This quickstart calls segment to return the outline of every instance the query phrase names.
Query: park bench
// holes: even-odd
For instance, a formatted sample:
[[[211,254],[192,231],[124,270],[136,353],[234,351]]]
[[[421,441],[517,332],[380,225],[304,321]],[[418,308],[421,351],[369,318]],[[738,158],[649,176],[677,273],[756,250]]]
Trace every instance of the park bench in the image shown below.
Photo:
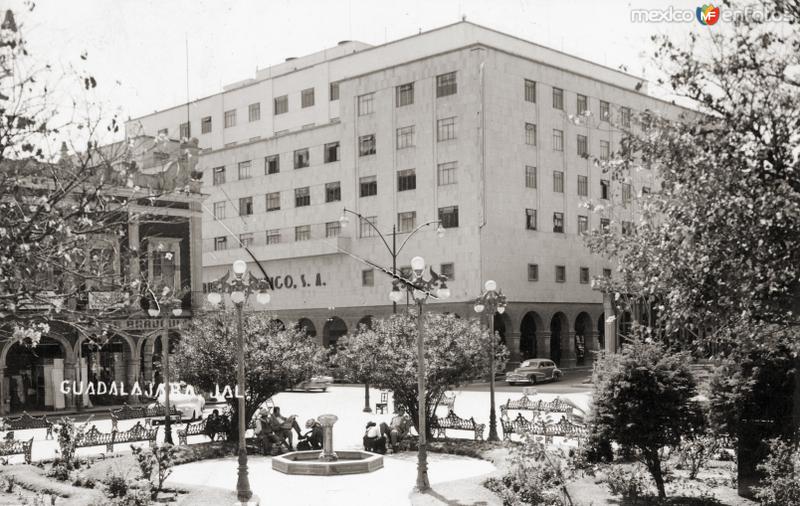
[[[2,425],[4,430],[20,430],[44,428],[46,431],[45,439],[53,439],[53,423],[44,414],[40,417],[35,417],[24,411],[23,411],[22,415],[15,417],[7,417],[2,420]]]
[[[124,403],[121,408],[114,410],[109,410],[112,423],[112,430],[118,430],[118,422],[121,420],[127,420],[144,418],[145,422],[145,428],[149,428],[152,425],[157,425],[163,422],[163,417],[165,416],[166,410],[164,406],[156,406],[151,408],[141,407],[132,407]],[[173,404],[170,409],[171,415],[171,420],[176,423],[181,423],[181,416]],[[161,420],[158,419],[160,416]]]
[[[446,429],[455,430],[465,430],[473,432],[475,441],[483,441],[483,433],[485,428],[485,424],[479,424],[475,422],[474,418],[465,419],[459,417],[451,410],[447,416],[442,418],[434,418],[431,428],[437,431],[437,437],[447,438]]]
[[[0,441],[0,457],[5,457],[15,455],[23,455],[26,464],[31,464],[31,458],[33,438],[27,441],[22,441],[13,439],[13,436],[10,432],[11,438],[7,437],[4,440]]]
[[[388,408],[389,401],[388,400],[389,392],[386,390],[382,390],[380,393],[380,402],[376,403],[376,413],[384,414]]]
[[[94,425],[76,440],[76,447],[106,446],[106,451],[110,453],[114,451],[114,445],[118,444],[147,441],[151,448],[155,446],[156,439],[158,428],[146,428],[141,422],[137,422],[133,427],[125,431],[121,431],[113,430],[109,433],[104,433],[98,430]]]
[[[525,394],[522,398],[515,400],[508,399],[506,403],[500,405],[501,415],[500,419],[503,432],[503,436],[505,440],[510,440],[510,436],[515,433],[521,435],[528,431],[536,418],[541,413],[549,414],[552,413],[562,413],[568,416],[573,414],[573,406],[557,398],[551,401],[537,400],[533,400]],[[514,420],[510,418],[508,411],[532,411],[532,416],[530,420],[526,419],[520,412]]]
[[[207,418],[194,423],[187,422],[185,428],[177,430],[179,440],[179,444],[187,444],[187,436],[206,435],[206,426],[208,419]],[[214,439],[221,440],[225,439],[227,436],[227,432],[223,430],[219,430],[214,433]]]

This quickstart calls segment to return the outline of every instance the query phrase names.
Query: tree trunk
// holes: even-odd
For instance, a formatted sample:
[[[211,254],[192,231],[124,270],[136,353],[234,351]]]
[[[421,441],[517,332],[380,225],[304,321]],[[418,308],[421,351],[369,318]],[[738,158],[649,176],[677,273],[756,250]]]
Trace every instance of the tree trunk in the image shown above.
[[[666,498],[665,488],[658,450],[645,450],[644,454],[646,465],[654,480],[658,491],[658,496],[662,499]]]

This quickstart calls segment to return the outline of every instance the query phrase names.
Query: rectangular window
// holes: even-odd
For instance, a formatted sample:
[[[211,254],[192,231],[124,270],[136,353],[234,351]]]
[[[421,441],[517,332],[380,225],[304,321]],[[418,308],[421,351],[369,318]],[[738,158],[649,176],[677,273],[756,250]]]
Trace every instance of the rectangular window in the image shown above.
[[[329,88],[329,100],[331,101],[335,101],[339,100],[339,83],[330,83]]]
[[[588,267],[580,267],[579,275],[580,283],[583,284],[589,284],[590,280],[590,272]]]
[[[608,102],[606,101],[601,100],[600,103],[600,119],[603,121],[608,121],[610,117],[610,106]]]
[[[315,95],[314,88],[309,88],[301,91],[301,108],[305,108],[313,106],[315,103]]]
[[[457,87],[456,72],[452,72],[437,76],[436,80],[437,90],[437,98],[452,95],[457,93]]]
[[[304,187],[300,188],[295,188],[295,207],[302,207],[310,205],[310,191],[309,187]]]
[[[295,242],[310,240],[311,238],[311,229],[310,225],[305,225],[301,226],[295,226]]]
[[[362,270],[362,286],[374,286],[374,269],[368,269],[366,270]]]
[[[537,168],[533,166],[525,166],[525,186],[528,188],[537,188]]]
[[[525,209],[526,219],[526,230],[537,230],[537,210],[533,209]]]
[[[341,189],[340,182],[336,182],[328,183],[325,186],[326,203],[340,201],[341,199]]]
[[[181,123],[179,126],[179,136],[181,140],[188,140],[191,136],[191,131],[190,124],[191,123],[187,122],[185,123]]]
[[[254,237],[253,233],[243,233],[239,235],[239,239],[240,247],[244,248],[248,248],[254,245]]]
[[[249,122],[259,121],[261,118],[260,103],[254,103],[249,105],[248,110],[248,114]]]
[[[563,151],[564,147],[563,142],[563,130],[553,129],[553,151]]]
[[[455,279],[454,270],[454,263],[444,263],[440,265],[440,269],[439,274],[444,275],[447,281],[451,281]]]
[[[416,225],[416,214],[415,210],[410,212],[406,212],[398,213],[398,233],[407,233],[411,232],[415,229]]]
[[[224,237],[215,237],[214,240],[214,250],[217,251],[227,250],[227,237],[222,236]]]
[[[225,212],[226,202],[217,202],[213,204],[213,212],[215,220],[220,220],[225,218]]]
[[[555,265],[555,281],[560,283],[564,283],[566,280],[566,270],[565,266],[561,265],[557,265],[556,267]]]
[[[437,120],[437,141],[440,142],[450,140],[456,138],[456,117],[450,117]]]
[[[215,167],[213,170],[213,185],[219,185],[224,184],[226,179],[225,176],[225,167],[223,166],[221,167]]]
[[[605,268],[603,270],[603,277],[606,278],[611,278],[612,274],[612,273],[611,269]]]
[[[400,107],[413,104],[414,102],[414,82],[410,83],[407,83],[396,87],[396,107]]]
[[[208,117],[203,117],[201,120],[201,133],[203,134],[212,132],[212,120],[211,116],[206,116]]]
[[[588,233],[589,223],[589,221],[588,216],[584,216],[580,215],[578,217],[578,232],[579,234],[583,234]]]
[[[369,93],[358,97],[358,115],[361,116],[371,114],[375,111],[373,110],[374,100],[374,93]]]
[[[458,211],[458,206],[449,206],[449,207],[438,208],[438,213],[440,224],[443,228],[454,228],[459,226]]]
[[[536,146],[537,144],[537,128],[535,124],[529,123],[525,123],[525,141],[527,145]]]
[[[528,264],[527,268],[528,276],[528,281],[534,282],[539,280],[538,264]]]
[[[305,168],[309,166],[310,162],[309,148],[302,148],[304,149],[294,150],[294,168],[296,169]]]
[[[377,235],[374,227],[377,227],[377,216],[371,216],[369,217],[365,217],[360,220],[359,227],[359,236],[362,238],[378,236]]]
[[[340,234],[341,228],[341,224],[338,220],[336,221],[326,223],[326,238],[336,237]]]
[[[553,191],[557,193],[564,193],[564,175],[563,171],[553,171]]]
[[[279,244],[281,241],[281,235],[279,229],[270,229],[266,231],[266,245]]]
[[[600,144],[600,159],[604,161],[608,161],[610,157],[610,143],[607,141],[602,141],[601,139]]]
[[[559,212],[555,212],[553,215],[553,233],[564,233],[564,217],[563,213]]]
[[[626,221],[622,221],[621,226],[622,230],[622,234],[626,236],[629,236],[633,235],[634,228],[633,223],[634,222]]]
[[[265,174],[269,175],[270,174],[275,174],[280,172],[280,159],[279,155],[273,155],[265,157]]]
[[[627,183],[623,183],[622,186],[622,200],[624,205],[629,205],[632,199],[632,192],[631,185]]]
[[[600,221],[600,226],[601,230],[606,231],[608,231],[610,227],[610,220],[607,218],[601,218]]]
[[[578,175],[577,186],[577,191],[579,196],[588,197],[588,177],[586,176]]]
[[[416,190],[416,178],[415,169],[409,169],[405,170],[397,171],[397,182],[398,192],[403,191],[412,190]]]
[[[398,150],[416,146],[415,145],[415,128],[412,124],[411,126],[403,127],[396,129],[396,142]]]
[[[228,128],[232,127],[236,125],[236,109],[225,111],[224,116],[224,128]]]
[[[620,107],[620,121],[623,127],[628,128],[631,126],[631,112],[630,108],[626,107]]]
[[[239,162],[238,165],[238,180],[249,179],[251,176],[251,161],[247,161]]]
[[[581,115],[586,113],[588,109],[588,100],[586,96],[578,93],[577,98],[577,114]]]
[[[553,88],[553,108],[556,109],[563,110],[563,90],[559,88]]]
[[[367,156],[376,154],[375,136],[374,134],[359,136],[359,156]]]
[[[588,141],[587,136],[579,134],[577,136],[577,154],[582,157],[588,157]]]
[[[361,177],[359,181],[360,191],[360,197],[364,197],[373,196],[377,194],[377,185],[376,176],[368,176],[364,177]]]
[[[331,143],[325,144],[324,149],[324,163],[329,163],[339,161],[339,153],[340,143],[338,142]]]
[[[283,114],[288,112],[288,96],[286,95],[274,98],[274,115],[278,115]]]
[[[443,186],[457,183],[457,179],[456,175],[457,169],[457,162],[447,162],[445,163],[438,164],[437,169],[437,182],[439,186]]]
[[[239,199],[239,215],[244,216],[253,215],[253,201],[252,197],[245,197]]]
[[[610,198],[610,182],[607,180],[602,180],[600,181],[601,189],[601,199],[609,200]]]
[[[266,211],[273,211],[280,210],[280,192],[272,192],[266,194]]]
[[[536,101],[536,82],[531,80],[525,79],[524,82],[524,97],[525,101],[533,103],[537,102]]]

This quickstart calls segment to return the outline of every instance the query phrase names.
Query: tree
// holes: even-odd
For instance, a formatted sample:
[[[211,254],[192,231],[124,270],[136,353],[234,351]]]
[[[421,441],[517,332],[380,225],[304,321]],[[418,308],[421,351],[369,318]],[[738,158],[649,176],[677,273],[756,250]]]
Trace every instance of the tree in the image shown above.
[[[244,314],[245,366],[246,370],[245,419],[249,421],[261,404],[274,395],[306,380],[321,370],[325,362],[325,350],[319,346],[301,329],[282,329],[280,324],[265,312]],[[175,355],[174,364],[178,377],[197,388],[210,392],[223,391],[226,386],[232,391],[237,383],[237,347],[236,312],[232,310],[223,310],[218,312],[208,313],[195,317],[183,336]],[[238,416],[237,399],[231,396],[227,400],[234,417],[230,426],[229,438],[234,439],[238,432]]]
[[[665,117],[653,110],[638,115],[630,128],[625,128],[620,152],[608,162],[598,162],[614,181],[631,184],[635,173],[653,169],[661,187],[633,198],[638,217],[635,226],[621,231],[619,207],[605,203],[592,206],[596,212],[613,219],[608,229],[595,231],[588,239],[589,248],[616,261],[618,276],[595,281],[599,287],[615,296],[618,311],[629,311],[648,336],[689,348],[701,355],[727,359],[732,367],[745,367],[754,355],[768,356],[776,362],[762,365],[782,370],[787,376],[780,382],[794,381],[794,395],[786,395],[786,390],[755,389],[767,395],[745,401],[761,407],[738,413],[740,434],[739,471],[740,493],[746,495],[756,464],[749,455],[769,437],[785,432],[784,427],[800,428],[800,374],[788,375],[800,366],[798,320],[800,312],[800,26],[800,9],[795,2],[773,0],[754,5],[744,2],[729,2],[725,9],[764,14],[734,17],[723,29],[692,34],[687,45],[657,36],[654,58],[668,91],[693,103],[697,112],[687,111],[680,117]],[[749,425],[744,413],[763,411],[789,414],[766,424]],[[741,369],[732,376],[746,382],[754,380],[754,369]],[[742,395],[749,390],[736,388]]]
[[[691,434],[703,426],[702,409],[692,398],[696,396],[696,383],[688,367],[689,356],[685,352],[673,353],[660,343],[632,340],[620,354],[605,355],[596,365],[593,381],[593,413],[591,418],[594,432],[602,439],[616,442],[624,449],[632,449],[651,474],[658,490],[659,497],[665,497],[664,479],[659,452],[662,447],[679,445],[682,436]]]
[[[344,336],[337,342],[339,346],[335,354],[331,354],[331,363],[343,372],[344,377],[351,382],[365,384],[365,411],[369,404],[369,385],[374,384],[384,365],[378,360],[381,345],[378,341],[361,335],[369,331],[369,327],[362,325],[355,333]]]
[[[373,370],[368,366],[374,375],[372,380],[377,387],[393,391],[395,406],[404,407],[417,427],[419,413],[417,375],[418,368],[417,351],[417,316],[413,313],[393,315],[387,319],[374,319],[372,329],[365,329],[344,339],[342,348],[337,354],[344,354],[343,362],[350,364],[361,362],[365,364],[375,363],[381,365]],[[488,332],[480,326],[479,321],[461,319],[451,314],[426,313],[424,326],[425,332],[426,390],[426,426],[429,434],[435,407],[447,389],[453,388],[469,380],[485,375],[489,370]],[[502,368],[508,356],[508,350],[503,346],[496,346],[498,368]]]

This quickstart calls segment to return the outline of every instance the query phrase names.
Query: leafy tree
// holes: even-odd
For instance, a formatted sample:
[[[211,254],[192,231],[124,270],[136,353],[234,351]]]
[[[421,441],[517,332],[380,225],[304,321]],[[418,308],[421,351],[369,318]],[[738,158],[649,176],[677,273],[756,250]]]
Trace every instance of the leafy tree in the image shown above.
[[[321,371],[325,363],[325,350],[319,346],[301,329],[283,329],[279,323],[266,313],[244,313],[243,330],[244,334],[246,378],[245,405],[245,419],[249,421],[260,405],[272,396],[289,388]],[[196,316],[184,334],[175,354],[174,364],[178,377],[197,388],[210,392],[230,386],[231,392],[237,383],[237,337],[236,312],[230,309]],[[238,433],[238,400],[231,397],[227,399],[233,414],[230,426],[229,438],[235,439]]]
[[[338,347],[336,352],[330,356],[331,364],[340,370],[348,381],[365,384],[365,410],[369,405],[369,385],[374,384],[384,365],[379,361],[380,343],[361,334],[369,331],[369,327],[361,326],[355,333],[344,336],[338,341]]]
[[[417,316],[411,313],[393,315],[387,319],[374,319],[372,328],[346,337],[338,354],[343,354],[342,363],[353,365],[361,361],[369,370],[374,384],[378,387],[393,391],[395,405],[402,407],[409,413],[416,428],[419,414],[417,374],[418,369],[417,340]],[[478,321],[461,319],[453,315],[426,313],[424,323],[425,340],[426,388],[425,393],[427,428],[429,434],[435,406],[447,390],[487,373],[489,367],[488,334]],[[508,350],[499,344],[496,348],[496,362],[501,370],[507,358]],[[371,369],[370,363],[380,364],[376,369]]]
[[[757,488],[756,496],[760,503],[766,506],[778,506],[800,504],[800,446],[796,443],[788,443],[782,439],[776,438],[768,441],[769,455],[759,467],[765,474],[764,486]]]
[[[661,343],[632,340],[620,354],[607,354],[597,363],[594,374],[593,407],[592,422],[595,431],[603,439],[617,442],[623,449],[632,450],[647,468],[654,480],[660,497],[665,497],[664,479],[659,450],[666,446],[678,446],[682,436],[692,434],[704,424],[700,406],[692,399],[696,394],[696,383],[687,365],[689,357],[687,353],[670,353]]]

